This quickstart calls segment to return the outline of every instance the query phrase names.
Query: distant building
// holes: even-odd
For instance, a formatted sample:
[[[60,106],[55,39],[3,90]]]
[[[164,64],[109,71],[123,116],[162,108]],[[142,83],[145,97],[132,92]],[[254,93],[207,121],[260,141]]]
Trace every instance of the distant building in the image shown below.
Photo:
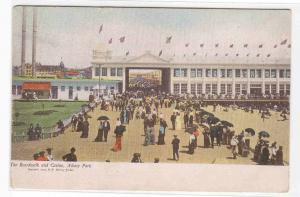
[[[61,61],[59,65],[43,65],[39,63],[36,66],[36,77],[39,78],[63,78],[64,76],[64,72],[65,66],[64,68],[64,63]],[[32,77],[32,65],[27,63],[27,64],[24,65],[23,70],[23,74],[22,76],[28,77]]]
[[[133,57],[126,56],[121,57],[113,56],[111,51],[107,51],[105,45],[101,44],[94,49],[91,63],[93,67],[93,72],[92,79],[100,78],[106,80],[118,81],[122,87],[122,92],[130,90],[129,81],[131,70],[141,69],[146,70],[161,70],[161,85],[156,89],[164,92],[168,92],[173,94],[214,95],[229,95],[233,96],[244,95],[252,95],[256,96],[267,95],[278,95],[285,96],[290,95],[290,59],[284,59],[263,61],[259,60],[247,61],[237,58],[225,57],[216,57],[212,60],[207,60],[201,57],[169,58],[163,58],[153,54],[148,51],[141,56]]]

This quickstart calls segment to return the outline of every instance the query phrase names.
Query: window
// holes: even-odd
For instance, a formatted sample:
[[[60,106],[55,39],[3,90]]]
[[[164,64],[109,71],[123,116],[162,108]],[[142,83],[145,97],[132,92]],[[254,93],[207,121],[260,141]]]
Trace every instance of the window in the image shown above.
[[[90,88],[90,91],[93,91],[93,86],[90,86],[89,90]]]
[[[221,72],[220,76],[221,78],[225,78],[226,72],[226,70],[225,69],[221,69],[221,71],[219,72]]]
[[[235,84],[235,92],[236,94],[240,94],[241,93],[240,84]]]
[[[242,77],[244,78],[248,78],[248,74],[247,69],[242,69]]]
[[[174,77],[180,77],[180,69],[174,69]]]
[[[174,84],[174,94],[179,94],[180,90],[180,85],[178,84]]]
[[[206,92],[206,94],[210,94],[211,92],[211,84],[206,84],[205,94]]]
[[[206,77],[211,77],[211,69],[206,69]]]
[[[197,84],[197,93],[198,95],[202,94],[202,84],[198,83],[200,84]]]
[[[212,69],[212,77],[218,77],[218,74],[217,69]]]
[[[290,84],[286,84],[286,95],[290,95]]]
[[[287,69],[286,72],[286,78],[290,78],[290,69]]]
[[[235,77],[239,78],[241,74],[240,71],[240,69],[236,69],[235,72]]]
[[[220,93],[222,94],[226,94],[226,84],[221,84],[220,89]]]
[[[266,95],[270,94],[270,85],[269,84],[265,84],[265,93]]]
[[[285,85],[284,84],[280,84],[279,89],[279,93],[282,97],[284,95],[285,91]]]
[[[242,84],[242,94],[245,95],[247,94],[247,84]]]
[[[232,84],[227,84],[227,94],[232,94]]]
[[[187,69],[181,69],[181,77],[187,77]]]
[[[191,84],[191,94],[195,95],[196,93],[196,84]]]
[[[250,78],[255,78],[255,71],[256,70],[252,69],[250,71]]]
[[[107,76],[107,68],[103,67],[105,68],[102,68],[102,76]]]
[[[202,77],[202,69],[197,69],[197,77]]]
[[[78,90],[76,91],[78,91],[82,90],[81,89],[80,85],[79,87],[78,85],[76,89]]]
[[[212,94],[218,95],[217,94],[217,84],[212,84]]]
[[[191,78],[195,78],[196,76],[196,69],[191,69],[190,76],[191,74]]]
[[[85,91],[89,91],[89,87],[87,86],[85,86],[84,89]]]
[[[110,76],[116,76],[116,68],[110,68]]]
[[[15,95],[16,95],[16,85],[12,85],[12,94]]]
[[[233,77],[232,73],[232,69],[227,69],[227,76],[228,78],[232,78]]]
[[[101,68],[97,67],[95,69],[95,76],[100,76],[100,69]]]
[[[271,94],[274,94],[272,95],[276,94],[276,84],[271,84]]]
[[[256,69],[256,78],[261,78],[262,77],[262,73],[261,69]]]
[[[286,70],[283,69],[279,70],[279,76],[280,78],[284,78],[285,76],[285,71]]]
[[[265,70],[265,78],[270,78],[270,70]]]
[[[271,78],[276,78],[276,71],[277,70],[273,69],[271,71]]]
[[[181,84],[181,94],[183,94],[187,93],[187,84]]]
[[[64,92],[65,90],[65,86],[61,86],[61,91]]]
[[[123,68],[117,68],[117,76],[123,76]]]

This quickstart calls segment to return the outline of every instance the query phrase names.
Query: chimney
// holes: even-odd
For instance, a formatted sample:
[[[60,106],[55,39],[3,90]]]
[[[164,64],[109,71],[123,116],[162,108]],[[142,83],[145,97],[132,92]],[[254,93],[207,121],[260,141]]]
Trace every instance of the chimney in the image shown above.
[[[22,23],[22,42],[21,51],[22,49],[21,54],[21,75],[25,75],[25,70],[24,72],[25,67],[26,59],[25,61],[26,57],[26,16],[27,16],[26,12],[26,8],[27,7],[23,6],[23,10]]]
[[[36,40],[37,24],[37,8],[35,7],[33,7],[33,29],[32,46],[32,76],[33,78],[36,77]]]

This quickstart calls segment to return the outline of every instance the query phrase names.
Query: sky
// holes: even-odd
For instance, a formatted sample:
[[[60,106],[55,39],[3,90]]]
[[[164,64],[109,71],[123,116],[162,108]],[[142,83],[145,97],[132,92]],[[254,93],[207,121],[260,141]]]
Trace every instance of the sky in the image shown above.
[[[188,57],[203,58],[213,62],[216,57],[223,58],[239,59],[246,62],[257,61],[265,62],[290,59],[290,50],[287,46],[291,43],[291,13],[287,10],[258,10],[236,9],[199,9],[133,8],[109,8],[87,7],[38,7],[37,31],[37,49],[36,60],[43,65],[51,64],[56,65],[62,60],[67,67],[75,67],[79,68],[91,66],[92,52],[100,44],[112,52],[113,56],[123,57],[129,50],[129,56],[139,56],[148,51],[155,55],[162,51],[161,58],[173,57],[181,61]],[[22,6],[13,7],[13,65],[21,65]],[[26,62],[31,63],[32,37],[32,7],[26,7],[27,16],[26,49]],[[170,44],[166,44],[167,36],[172,36]],[[120,43],[119,38],[125,35],[125,41]],[[286,45],[279,44],[287,38]],[[112,37],[112,44],[107,43]],[[101,24],[104,28],[99,32]],[[231,43],[235,46],[230,48]],[[247,48],[242,46],[248,44]],[[262,48],[257,47],[262,44]],[[277,48],[273,48],[276,43]],[[204,46],[200,47],[203,42]],[[188,47],[184,46],[188,43]]]

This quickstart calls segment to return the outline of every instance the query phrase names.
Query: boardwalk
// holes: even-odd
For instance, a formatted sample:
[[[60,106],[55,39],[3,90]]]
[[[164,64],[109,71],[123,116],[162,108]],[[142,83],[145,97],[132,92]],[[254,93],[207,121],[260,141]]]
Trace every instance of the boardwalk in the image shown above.
[[[93,118],[89,119],[90,125],[90,129],[89,138],[85,139],[80,138],[81,133],[71,132],[70,128],[65,131],[65,134],[59,136],[59,137],[36,141],[17,143],[12,144],[12,160],[31,160],[33,154],[49,147],[53,148],[53,153],[55,160],[61,160],[62,156],[68,152],[71,147],[76,147],[76,153],[79,161],[102,161],[109,160],[112,162],[128,162],[132,159],[132,154],[140,151],[143,162],[153,162],[156,157],[160,159],[160,162],[185,163],[203,163],[226,164],[256,164],[251,159],[253,155],[252,153],[247,157],[239,157],[235,160],[231,159],[231,152],[224,144],[220,147],[216,146],[214,149],[210,148],[206,149],[202,148],[203,144],[203,134],[198,137],[198,147],[193,155],[186,154],[189,136],[183,129],[174,131],[168,128],[165,139],[166,145],[155,145],[143,146],[144,139],[143,124],[143,120],[134,120],[127,126],[127,130],[124,134],[123,141],[123,148],[121,152],[115,152],[111,151],[115,141],[113,131],[116,119],[119,115],[119,112],[105,111],[101,111],[97,107],[94,112],[89,112]],[[277,112],[272,112],[271,118],[267,119],[263,122],[257,110],[253,114],[242,111],[238,109],[234,111],[225,112],[218,109],[213,113],[222,120],[226,120],[232,122],[235,126],[236,133],[240,133],[242,129],[249,127],[253,128],[257,131],[265,130],[269,132],[271,136],[268,140],[272,143],[274,141],[283,146],[285,164],[288,164],[289,158],[289,121],[279,121],[282,119]],[[111,129],[107,143],[101,142],[93,142],[97,134],[97,117],[101,115],[107,115],[111,120]],[[171,140],[176,133],[181,141],[180,146],[180,161],[175,161],[171,160],[172,156]],[[163,112],[165,118],[171,127],[170,116],[173,111],[171,108],[158,109]],[[257,140],[257,136],[251,137],[251,147],[254,148]],[[158,127],[156,124],[156,139],[157,141]],[[212,112],[212,107],[209,107],[205,110]]]

